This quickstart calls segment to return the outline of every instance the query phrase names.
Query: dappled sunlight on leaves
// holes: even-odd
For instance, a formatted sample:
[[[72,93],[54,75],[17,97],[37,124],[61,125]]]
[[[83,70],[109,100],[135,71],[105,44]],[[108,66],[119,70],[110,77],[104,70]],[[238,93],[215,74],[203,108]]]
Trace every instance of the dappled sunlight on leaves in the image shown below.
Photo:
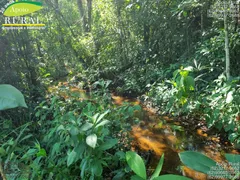
[[[204,133],[201,129],[197,129],[197,134],[200,136],[204,137],[208,137],[207,133]]]

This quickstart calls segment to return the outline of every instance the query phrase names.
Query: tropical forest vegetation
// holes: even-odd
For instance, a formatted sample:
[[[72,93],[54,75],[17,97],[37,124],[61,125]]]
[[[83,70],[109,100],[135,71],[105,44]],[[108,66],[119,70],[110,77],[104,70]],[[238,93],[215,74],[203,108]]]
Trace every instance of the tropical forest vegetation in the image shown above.
[[[32,0],[18,0],[14,1],[0,0],[0,175],[0,179],[7,180],[122,180],[179,180],[230,179],[235,180],[240,178],[240,4],[240,0]]]

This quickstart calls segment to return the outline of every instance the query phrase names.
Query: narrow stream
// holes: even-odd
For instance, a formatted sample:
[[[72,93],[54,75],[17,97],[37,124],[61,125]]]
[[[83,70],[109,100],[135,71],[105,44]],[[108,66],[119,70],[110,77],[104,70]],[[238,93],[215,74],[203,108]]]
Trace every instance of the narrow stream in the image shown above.
[[[133,126],[131,134],[134,139],[133,145],[133,149],[139,152],[145,152],[149,158],[147,166],[149,172],[152,172],[156,167],[163,152],[165,156],[163,168],[161,174],[175,174],[184,175],[196,180],[206,180],[207,176],[204,174],[190,169],[182,165],[179,158],[178,153],[182,151],[195,151],[200,152],[220,163],[224,161],[223,154],[226,153],[238,153],[230,144],[223,147],[219,142],[219,138],[213,135],[209,135],[200,129],[193,130],[189,129],[184,129],[184,127],[180,126],[178,122],[173,119],[166,116],[160,116],[153,110],[144,106],[140,101],[131,99],[127,99],[120,96],[111,95],[115,103],[120,105],[124,102],[130,102],[136,105],[136,104],[141,105],[142,111],[135,115],[140,119],[140,124]]]
[[[185,128],[181,126],[179,122],[173,119],[166,116],[160,116],[153,110],[155,109],[148,108],[144,105],[138,100],[126,98],[112,94],[113,103],[120,105],[126,102],[130,103],[134,105],[139,105],[143,108],[141,112],[136,112],[135,116],[140,120],[140,124],[132,126],[131,134],[134,140],[132,144],[132,149],[138,152],[141,156],[145,156],[148,160],[147,161],[148,173],[151,173],[156,167],[163,152],[165,156],[163,168],[161,174],[175,174],[184,175],[191,178],[195,180],[205,180],[208,178],[205,174],[194,171],[182,165],[179,158],[178,154],[179,152],[188,150],[191,151],[197,151],[202,153],[220,163],[224,161],[223,154],[226,153],[230,153],[239,154],[237,150],[234,150],[230,144],[221,145],[217,136],[208,134],[201,129],[197,129]],[[88,94],[84,91],[75,87],[67,87],[67,91],[75,92],[80,94],[81,99],[88,99]],[[49,92],[54,92],[60,86],[53,86],[49,88]],[[60,95],[66,98],[66,95],[63,91],[62,95],[60,92]]]

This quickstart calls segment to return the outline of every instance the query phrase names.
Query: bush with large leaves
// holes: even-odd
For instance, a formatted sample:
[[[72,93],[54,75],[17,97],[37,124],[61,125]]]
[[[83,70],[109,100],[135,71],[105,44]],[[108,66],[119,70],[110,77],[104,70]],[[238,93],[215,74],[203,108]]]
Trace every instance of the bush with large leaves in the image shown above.
[[[106,103],[105,102],[105,98],[96,97],[99,92],[94,95],[94,99],[87,99],[79,101],[75,97],[64,100],[56,96],[51,99],[51,102],[43,102],[36,108],[37,112],[36,114],[40,119],[39,123],[41,128],[41,134],[43,134],[41,145],[45,149],[47,153],[46,157],[39,160],[35,154],[26,154],[25,161],[31,163],[32,159],[38,162],[38,166],[31,166],[32,168],[34,177],[38,177],[41,178],[52,174],[54,178],[66,178],[97,179],[108,176],[113,176],[116,169],[120,169],[118,155],[122,150],[129,149],[128,144],[129,139],[127,133],[128,129],[130,126],[126,120],[130,118],[138,107],[133,107],[126,105],[120,107]]]

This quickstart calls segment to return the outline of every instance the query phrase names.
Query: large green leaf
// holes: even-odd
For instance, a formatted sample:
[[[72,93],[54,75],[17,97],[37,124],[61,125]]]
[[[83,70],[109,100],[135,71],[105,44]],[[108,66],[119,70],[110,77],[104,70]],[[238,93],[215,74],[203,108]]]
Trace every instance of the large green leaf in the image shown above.
[[[230,165],[234,170],[236,174],[240,172],[239,161],[240,163],[240,155],[236,154],[227,154],[226,152],[225,156],[228,161]]]
[[[90,147],[95,148],[96,147],[97,139],[97,135],[96,134],[92,134],[90,135],[86,138],[86,142]]]
[[[208,157],[200,153],[191,151],[187,151],[179,153],[179,156],[184,165],[185,165],[194,170],[207,174],[210,170],[211,168],[216,167],[216,162]]]
[[[68,153],[67,166],[69,166],[76,161],[77,154],[75,150],[71,150],[73,151],[69,154]]]
[[[78,130],[80,129],[74,126],[72,126],[70,130],[70,134],[73,136],[74,136],[78,135],[80,131]]]
[[[131,176],[131,180],[144,180],[144,179],[136,175],[132,175],[134,176]]]
[[[193,77],[189,76],[188,76],[184,78],[184,82],[187,90],[194,90],[195,86],[195,82]]]
[[[180,74],[182,77],[187,77],[189,73],[190,72],[186,70],[182,70],[181,69]]]
[[[55,156],[56,154],[60,152],[60,150],[61,144],[58,142],[54,144],[51,149],[51,156]]]
[[[111,148],[118,143],[118,140],[116,139],[110,139],[108,140],[102,144],[98,147],[98,150],[107,150]]]
[[[99,123],[108,112],[109,114],[109,110],[106,111],[106,112],[100,115],[99,116],[96,120],[96,123]]]
[[[96,125],[96,128],[103,126],[109,123],[111,121],[107,120],[104,120],[102,121]]]
[[[17,89],[14,87],[10,85],[5,84],[1,84],[3,85],[0,85],[0,110],[3,110],[18,107],[25,107],[27,108],[23,94]]]
[[[41,148],[37,154],[37,157],[46,157],[47,155],[46,150],[42,148]]]
[[[131,151],[127,151],[129,152],[126,152],[126,159],[128,164],[133,171],[140,177],[144,179],[146,179],[146,170],[145,165],[142,159],[137,153]]]
[[[83,131],[87,131],[93,127],[93,124],[91,123],[87,123],[89,122],[86,123],[81,126],[79,131],[82,132]]]
[[[163,175],[155,178],[152,180],[191,180],[191,179],[186,177],[177,175],[173,175],[169,174],[170,175]]]
[[[230,154],[226,153],[225,156],[228,161],[228,162],[233,163],[239,163],[240,161],[240,155],[236,154]]]
[[[98,160],[94,160],[91,164],[91,168],[92,174],[96,175],[97,176],[101,176],[103,171],[103,168],[101,162]]]
[[[152,180],[157,177],[158,177],[162,169],[163,164],[164,160],[164,154],[162,154],[161,158],[153,174],[150,179],[151,180]]]
[[[4,148],[0,147],[0,157],[6,155],[6,152]]]
[[[232,102],[234,98],[233,97],[233,92],[231,91],[229,92],[228,92],[226,100],[227,105],[228,104]]]

